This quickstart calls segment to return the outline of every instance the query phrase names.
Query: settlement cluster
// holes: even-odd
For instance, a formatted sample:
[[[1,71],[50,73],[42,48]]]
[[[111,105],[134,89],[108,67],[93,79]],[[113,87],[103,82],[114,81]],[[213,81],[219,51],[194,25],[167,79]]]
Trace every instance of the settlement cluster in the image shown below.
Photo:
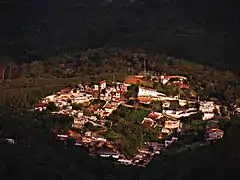
[[[182,98],[178,96],[168,96],[165,94],[157,91],[156,89],[147,87],[140,84],[138,88],[137,97],[136,97],[141,104],[149,104],[155,101],[161,101],[162,105],[161,112],[156,112],[152,110],[148,115],[141,120],[143,124],[153,127],[160,121],[163,125],[158,136],[159,139],[166,139],[163,143],[155,142],[145,142],[145,148],[139,149],[134,158],[128,159],[115,147],[113,142],[101,136],[101,132],[107,131],[106,123],[109,116],[121,106],[126,106],[134,109],[134,105],[130,105],[127,103],[131,97],[126,99],[126,95],[131,85],[144,80],[145,75],[135,75],[123,82],[113,82],[109,83],[105,80],[100,81],[98,84],[89,85],[79,84],[74,87],[65,88],[54,94],[48,96],[40,100],[34,107],[35,110],[41,111],[45,110],[50,102],[54,104],[59,109],[53,113],[71,116],[75,119],[72,124],[72,128],[79,129],[79,133],[70,129],[68,132],[58,134],[58,138],[65,140],[67,138],[75,138],[75,146],[82,146],[89,149],[90,154],[97,155],[101,157],[111,157],[121,164],[132,165],[138,165],[145,166],[155,154],[161,154],[161,150],[168,148],[173,142],[178,141],[178,136],[174,135],[174,132],[181,132],[183,125],[179,118],[191,116],[200,112],[202,113],[202,121],[215,121],[216,114],[220,114],[220,105],[212,101],[202,101],[198,98],[194,99]],[[173,84],[177,85],[181,88],[189,88],[186,77],[180,76],[151,76],[150,80],[166,86]],[[224,131],[217,127],[213,126],[207,128],[205,137],[207,141],[217,140],[223,137]],[[80,132],[85,126],[86,124],[90,124],[98,129],[97,131],[92,131],[90,130],[80,134]],[[90,114],[85,112],[81,109],[75,109],[72,104],[85,106]],[[177,101],[181,105],[177,108],[171,108],[171,101]],[[95,152],[91,152],[91,148],[93,145],[99,147],[99,150]],[[109,149],[100,149],[103,145]],[[167,139],[166,137],[171,137]]]

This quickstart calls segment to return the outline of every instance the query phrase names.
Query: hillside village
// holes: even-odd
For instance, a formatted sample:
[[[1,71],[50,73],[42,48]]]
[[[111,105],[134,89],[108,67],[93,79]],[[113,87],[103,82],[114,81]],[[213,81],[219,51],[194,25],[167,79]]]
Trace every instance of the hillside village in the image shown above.
[[[182,98],[181,95],[167,95],[156,88],[149,86],[149,83],[153,83],[159,87],[174,87],[178,89],[191,89],[187,78],[182,76],[151,75],[145,72],[138,75],[134,75],[126,78],[125,82],[116,82],[113,77],[113,82],[107,82],[105,79],[96,84],[89,85],[79,84],[74,87],[68,87],[54,94],[48,96],[40,100],[34,107],[35,111],[51,110],[53,114],[61,114],[71,116],[74,120],[70,129],[58,133],[58,138],[65,140],[70,138],[75,140],[75,145],[85,148],[89,151],[90,155],[111,158],[118,163],[129,165],[146,166],[156,154],[168,153],[173,151],[178,152],[209,144],[209,143],[222,138],[224,134],[220,121],[222,117],[220,112],[221,104],[213,101],[201,101],[201,97],[191,96]],[[136,147],[134,152],[128,152],[132,143]],[[126,145],[125,139],[134,139]],[[135,136],[132,132],[139,133],[139,137],[130,137]],[[130,131],[123,133],[121,134],[122,131]],[[127,125],[130,124],[132,128]]]

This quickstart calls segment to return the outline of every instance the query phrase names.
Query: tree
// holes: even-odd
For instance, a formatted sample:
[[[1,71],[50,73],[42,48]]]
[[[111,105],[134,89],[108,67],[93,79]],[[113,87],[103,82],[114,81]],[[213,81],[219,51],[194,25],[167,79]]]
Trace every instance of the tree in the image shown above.
[[[2,80],[3,80],[7,78],[11,79],[12,77],[12,68],[16,68],[16,65],[13,60],[9,57],[1,57],[0,60],[0,71],[1,69],[0,73],[1,73],[0,75]]]
[[[86,109],[85,110],[84,108],[83,113],[85,116],[91,116],[95,114],[93,112]]]
[[[111,121],[107,121],[106,120],[105,125],[108,129],[111,128],[112,121],[111,123]]]
[[[55,104],[54,102],[49,102],[47,106],[47,110],[52,111],[57,111],[58,109],[58,108]]]
[[[220,113],[223,117],[228,115],[228,113],[227,106],[224,106],[224,105],[220,107]]]
[[[28,72],[30,76],[31,77],[35,78],[40,76],[44,74],[44,67],[42,61],[34,61],[30,63],[28,67]]]
[[[163,110],[162,105],[163,105],[162,101],[153,101],[149,104],[151,108],[151,109],[156,112],[162,112],[162,108]]]
[[[131,98],[129,97],[136,98],[137,98],[139,89],[139,86],[134,84],[132,84],[128,89],[128,91],[126,95],[124,96],[127,98]]]
[[[223,93],[224,100],[228,102],[232,102],[232,101],[234,97],[233,93],[233,89],[231,88],[227,88],[229,89],[226,89]]]
[[[214,93],[214,91],[215,89],[213,84],[211,83],[209,84],[208,84],[204,90],[204,92],[203,92],[205,97],[208,98],[212,97]]]
[[[153,88],[157,90],[161,87],[160,86],[158,82],[154,82],[153,84]]]
[[[175,109],[180,107],[179,101],[175,100],[177,101],[170,101],[170,107],[171,109]]]
[[[80,104],[73,103],[72,105],[72,109],[75,110],[83,110],[85,108]]]

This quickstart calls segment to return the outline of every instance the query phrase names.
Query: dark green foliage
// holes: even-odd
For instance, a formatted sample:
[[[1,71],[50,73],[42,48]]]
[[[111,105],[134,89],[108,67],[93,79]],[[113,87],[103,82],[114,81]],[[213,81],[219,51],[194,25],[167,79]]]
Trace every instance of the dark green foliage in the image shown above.
[[[100,126],[96,126],[89,122],[86,122],[84,125],[84,130],[87,131],[94,131],[92,132],[97,131],[102,129],[104,128]]]
[[[220,107],[220,112],[223,117],[228,115],[229,113],[227,107],[228,106],[224,106],[224,105]]]
[[[153,111],[158,112],[162,112],[162,101],[152,101],[149,105],[149,106]]]
[[[133,106],[138,104],[139,102],[139,100],[137,99],[129,99],[129,100],[125,103],[129,105],[133,105]]]
[[[197,113],[190,115],[189,118],[193,120],[202,120],[203,114],[202,112],[197,112]]]
[[[238,76],[228,71],[220,71],[184,60],[171,57],[167,58],[165,55],[159,54],[148,54],[144,53],[140,50],[133,51],[116,48],[104,47],[105,48],[93,49],[89,49],[85,51],[81,51],[65,54],[61,54],[55,57],[50,57],[43,60],[45,61],[36,61],[19,65],[7,65],[14,67],[12,70],[13,75],[15,71],[20,72],[15,75],[20,79],[13,79],[8,75],[4,76],[4,89],[39,87],[54,86],[63,86],[69,84],[76,84],[80,82],[91,83],[99,82],[99,80],[105,79],[110,82],[114,71],[116,73],[115,80],[123,80],[125,76],[130,72],[127,67],[131,68],[132,74],[142,72],[142,63],[144,58],[148,66],[148,70],[153,70],[157,72],[161,72],[162,67],[155,68],[158,66],[164,66],[164,72],[168,75],[182,75],[188,77],[189,81],[189,85],[197,94],[201,96],[202,100],[206,99],[217,99],[229,103],[233,102],[240,98]],[[175,86],[164,86],[154,82],[154,87],[160,92],[170,95],[181,95],[187,97],[191,97],[191,91],[181,90]],[[132,85],[126,95],[126,97],[136,98],[138,91],[137,85]],[[40,91],[38,96],[45,96]],[[0,100],[5,101],[3,97],[0,96]],[[22,89],[24,96],[26,89]],[[56,68],[59,74],[56,76]]]
[[[171,109],[175,109],[181,107],[179,104],[179,101],[170,101],[170,107]]]
[[[155,138],[159,132],[157,128],[152,128],[144,127],[141,125],[141,121],[150,113],[150,111],[143,109],[137,109],[120,106],[117,111],[116,111],[108,118],[113,122],[113,126],[112,129],[117,135],[113,136],[116,138],[117,137],[121,137],[121,139],[119,142],[119,147],[121,151],[124,155],[128,157],[132,157],[136,152],[137,148],[141,147],[145,141],[155,140]]]
[[[72,105],[71,105],[73,110],[81,110],[85,109],[84,106],[83,106],[80,104],[73,103]]]
[[[137,98],[138,93],[139,89],[139,86],[136,84],[132,84],[129,88],[128,86],[128,91],[126,95],[124,96],[127,98]]]
[[[106,121],[105,124],[105,126],[109,129],[111,126],[111,121]]]
[[[47,110],[52,111],[57,111],[58,109],[58,108],[55,104],[54,102],[49,102],[47,106]]]

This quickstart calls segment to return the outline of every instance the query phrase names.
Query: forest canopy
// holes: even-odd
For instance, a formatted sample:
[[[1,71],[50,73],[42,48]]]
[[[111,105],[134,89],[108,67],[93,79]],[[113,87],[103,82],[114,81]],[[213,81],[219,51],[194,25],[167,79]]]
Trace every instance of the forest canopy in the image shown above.
[[[184,59],[169,57],[164,54],[149,54],[142,49],[134,50],[129,50],[111,47],[105,47],[101,48],[62,54],[57,56],[47,58],[40,61],[34,61],[26,63],[17,64],[12,61],[7,61],[1,65],[1,69],[2,84],[0,90],[2,91],[0,100],[5,104],[11,99],[15,101],[19,98],[27,103],[31,104],[47,94],[54,92],[62,87],[69,85],[75,85],[79,83],[86,84],[96,83],[100,80],[105,79],[110,83],[114,73],[117,81],[123,81],[126,76],[136,74],[144,70],[144,60],[146,64],[147,70],[156,74],[177,75],[181,75],[187,77],[190,83],[190,87],[203,99],[217,99],[226,104],[230,104],[234,102],[240,102],[240,85],[239,76],[229,71],[222,71],[195,63],[189,61]],[[171,94],[175,92],[174,88],[161,87],[155,84],[153,85],[158,91],[162,91]]]

